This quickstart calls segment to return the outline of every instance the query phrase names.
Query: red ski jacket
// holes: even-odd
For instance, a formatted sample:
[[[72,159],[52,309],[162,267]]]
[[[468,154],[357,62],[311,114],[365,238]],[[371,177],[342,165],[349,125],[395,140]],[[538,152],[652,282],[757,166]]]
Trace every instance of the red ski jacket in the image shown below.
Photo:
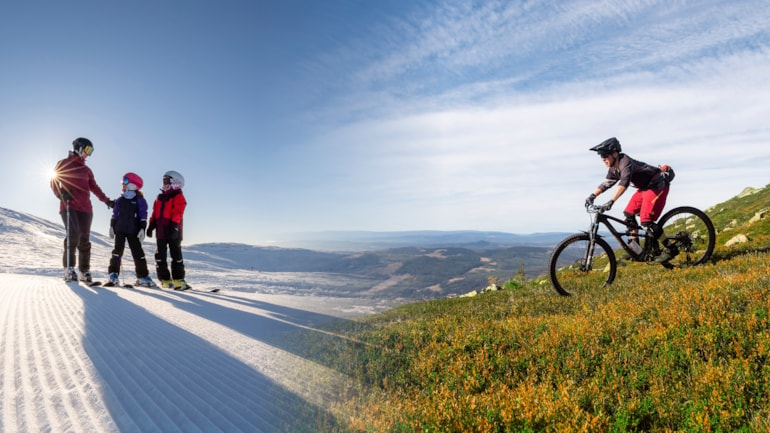
[[[186,200],[181,190],[170,190],[172,191],[162,193],[158,195],[153,204],[153,210],[149,222],[149,226],[157,230],[156,239],[171,239],[171,230],[174,224],[178,227],[179,235],[179,239],[182,240],[183,216],[186,206]]]
[[[56,177],[51,180],[51,188],[54,194],[57,198],[61,197],[62,192],[66,191],[73,197],[70,201],[70,210],[74,210],[89,213],[93,213],[92,204],[90,198],[90,193],[93,192],[99,200],[108,205],[109,199],[98,185],[95,180],[92,170],[85,164],[85,160],[75,153],[70,152],[68,157],[59,161],[55,168]],[[62,200],[60,204],[60,212],[65,211],[65,202]]]

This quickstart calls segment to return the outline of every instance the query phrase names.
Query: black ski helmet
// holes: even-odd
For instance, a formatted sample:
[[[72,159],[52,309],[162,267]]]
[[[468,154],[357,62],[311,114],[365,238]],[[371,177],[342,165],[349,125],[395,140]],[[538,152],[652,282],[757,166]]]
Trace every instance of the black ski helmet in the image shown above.
[[[601,155],[604,154],[610,154],[614,152],[621,152],[622,150],[620,143],[616,137],[612,137],[589,149],[597,152]]]
[[[92,154],[94,148],[92,143],[88,138],[79,137],[74,140],[72,144],[74,152],[80,154],[84,153],[89,156]]]

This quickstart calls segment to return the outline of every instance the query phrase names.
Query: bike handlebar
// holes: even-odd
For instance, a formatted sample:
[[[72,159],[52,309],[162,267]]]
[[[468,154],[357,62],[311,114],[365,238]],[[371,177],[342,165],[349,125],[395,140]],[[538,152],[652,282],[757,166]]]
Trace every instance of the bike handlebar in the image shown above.
[[[585,206],[586,208],[587,213],[595,213],[600,214],[604,213],[604,210],[603,210],[601,205],[590,204]]]

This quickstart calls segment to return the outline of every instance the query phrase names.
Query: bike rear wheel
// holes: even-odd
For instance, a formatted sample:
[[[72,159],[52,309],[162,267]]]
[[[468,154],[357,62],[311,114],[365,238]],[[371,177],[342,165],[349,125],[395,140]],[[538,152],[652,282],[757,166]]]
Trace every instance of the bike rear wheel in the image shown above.
[[[663,230],[665,237],[662,246],[674,246],[679,253],[667,262],[671,267],[687,267],[702,264],[709,260],[714,249],[716,238],[715,230],[712,222],[706,214],[698,209],[686,206],[672,209],[661,217],[658,224]]]
[[[593,253],[591,259],[587,260],[590,239],[588,234],[582,233],[570,236],[559,243],[555,248],[549,261],[549,275],[554,288],[560,295],[569,296],[574,293],[586,290],[598,289],[612,283],[616,275],[617,267],[616,257],[610,245],[602,238],[596,238]]]

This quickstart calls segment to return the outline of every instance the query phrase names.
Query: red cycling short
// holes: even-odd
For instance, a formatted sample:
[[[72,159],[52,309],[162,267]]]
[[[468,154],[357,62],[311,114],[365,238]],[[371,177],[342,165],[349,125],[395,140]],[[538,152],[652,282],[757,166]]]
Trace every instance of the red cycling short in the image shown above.
[[[669,191],[669,187],[658,190],[637,190],[631,198],[625,209],[626,213],[640,216],[640,224],[655,222],[660,216],[665,205],[667,196]]]

